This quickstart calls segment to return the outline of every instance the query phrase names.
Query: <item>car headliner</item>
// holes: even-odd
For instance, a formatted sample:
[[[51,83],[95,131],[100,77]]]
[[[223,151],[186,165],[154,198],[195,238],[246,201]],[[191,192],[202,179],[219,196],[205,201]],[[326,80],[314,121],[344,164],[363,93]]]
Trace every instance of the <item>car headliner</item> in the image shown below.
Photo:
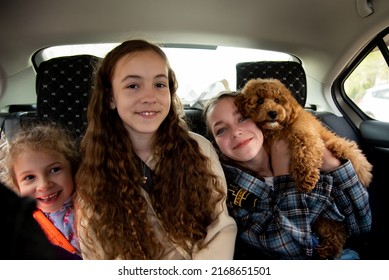
[[[117,0],[113,1],[97,0],[23,1],[0,1],[0,63],[8,77],[32,65],[29,59],[32,53],[46,46],[66,44],[120,42],[132,37],[141,37],[155,42],[164,43],[218,45],[266,49],[291,53],[301,58],[308,75],[324,84],[328,84],[360,48],[374,35],[389,25],[389,0],[373,0],[373,14],[364,18],[358,15],[357,0],[315,0],[278,0],[274,1],[262,0],[163,0]]]

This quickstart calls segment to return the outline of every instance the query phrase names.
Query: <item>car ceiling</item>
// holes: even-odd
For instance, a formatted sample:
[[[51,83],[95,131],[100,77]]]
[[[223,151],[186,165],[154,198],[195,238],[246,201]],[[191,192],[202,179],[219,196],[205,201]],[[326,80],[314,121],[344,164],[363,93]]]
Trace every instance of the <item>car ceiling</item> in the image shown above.
[[[372,0],[374,13],[364,18],[359,16],[357,10],[357,0],[273,0],[189,0],[116,0],[112,1],[100,0],[42,0],[38,1],[4,0],[0,4],[0,61],[7,76],[11,76],[31,66],[30,57],[37,50],[47,46],[66,44],[93,43],[120,42],[133,37],[140,37],[161,43],[220,45],[267,49],[288,52],[301,58],[307,71],[314,79],[323,82],[336,72],[374,35],[389,25],[389,0]]]

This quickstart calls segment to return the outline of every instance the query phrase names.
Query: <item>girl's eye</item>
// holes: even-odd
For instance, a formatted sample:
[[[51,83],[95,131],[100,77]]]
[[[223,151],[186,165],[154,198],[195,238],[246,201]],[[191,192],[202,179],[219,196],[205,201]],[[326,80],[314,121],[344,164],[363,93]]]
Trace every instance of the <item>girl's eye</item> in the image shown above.
[[[136,84],[130,84],[126,87],[128,88],[135,89],[140,87]]]
[[[216,136],[218,136],[224,133],[226,129],[225,128],[221,128],[217,130],[216,131]]]
[[[156,86],[158,88],[163,88],[167,86],[165,83],[157,83]]]
[[[36,177],[32,175],[28,175],[26,176],[25,176],[23,180],[26,181],[30,181],[34,179]]]
[[[54,173],[58,172],[61,168],[59,167],[54,167],[50,169],[50,173]]]
[[[239,119],[239,123],[246,121],[248,118],[246,117],[242,117]]]

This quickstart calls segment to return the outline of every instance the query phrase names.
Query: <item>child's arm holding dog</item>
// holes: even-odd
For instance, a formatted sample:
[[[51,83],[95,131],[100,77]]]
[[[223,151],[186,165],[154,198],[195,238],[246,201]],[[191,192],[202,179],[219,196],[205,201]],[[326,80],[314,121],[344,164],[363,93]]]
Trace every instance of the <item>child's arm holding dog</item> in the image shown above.
[[[367,190],[362,185],[357,176],[352,164],[349,160],[340,160],[333,155],[330,150],[324,147],[323,154],[323,164],[321,168],[322,175],[330,175],[333,179],[332,190],[330,195],[334,202],[331,206],[325,208],[322,212],[329,216],[337,216],[333,211],[338,211],[343,215],[347,226],[348,232],[350,236],[362,236],[370,232],[372,220]],[[271,150],[272,156],[272,162],[275,175],[287,175],[290,158],[288,146],[287,142],[282,140],[274,143]],[[355,209],[351,213],[349,209]]]
[[[344,190],[338,189],[334,191],[337,186],[352,186],[356,175],[349,162],[341,163],[328,149],[324,150],[323,159],[322,174],[316,188],[310,193],[302,193],[297,191],[293,181],[288,174],[288,168],[290,160],[289,150],[286,141],[278,141],[272,148],[272,162],[275,175],[282,175],[274,177],[274,192],[260,180],[247,178],[247,173],[234,178],[242,178],[242,181],[234,180],[235,186],[243,186],[250,194],[255,196],[257,201],[255,208],[244,205],[232,205],[230,210],[242,231],[241,238],[246,242],[275,258],[288,259],[297,259],[312,258],[311,254],[315,244],[315,238],[312,234],[311,226],[320,214],[325,213],[331,218],[340,221],[349,218],[339,214],[340,207],[335,203],[329,203],[334,195],[350,198],[353,194],[349,194],[350,190],[363,191],[363,187]],[[371,221],[368,208],[366,217],[358,217],[363,231],[368,228]],[[365,206],[366,196],[361,196],[358,203]],[[304,201],[304,204],[295,202]],[[348,199],[345,201],[354,202]],[[251,182],[251,186],[246,183]]]
[[[287,141],[283,140],[279,140],[274,142],[271,147],[271,157],[273,172],[274,176],[287,175],[289,174],[290,152]],[[333,171],[341,165],[340,160],[333,156],[333,155],[328,149],[324,147],[323,154],[323,164],[320,170],[324,172],[329,172]]]
[[[264,253],[272,258],[283,259],[312,259],[315,245],[316,245],[315,238],[312,234],[312,225],[322,211],[328,207],[328,202],[332,187],[332,180],[331,176],[323,175],[312,192],[308,193],[298,191],[292,178],[287,175],[278,176],[274,177],[274,188],[271,188],[266,182],[247,173],[237,168],[231,167],[226,167],[226,174],[229,184],[229,189],[238,187],[242,188],[245,197],[251,196],[255,199],[236,200],[233,196],[229,196],[230,205],[230,213],[235,219],[240,230],[240,239],[257,249],[259,254]],[[255,205],[252,204],[248,205],[250,201],[255,201]],[[341,219],[344,217],[340,215],[335,218]]]

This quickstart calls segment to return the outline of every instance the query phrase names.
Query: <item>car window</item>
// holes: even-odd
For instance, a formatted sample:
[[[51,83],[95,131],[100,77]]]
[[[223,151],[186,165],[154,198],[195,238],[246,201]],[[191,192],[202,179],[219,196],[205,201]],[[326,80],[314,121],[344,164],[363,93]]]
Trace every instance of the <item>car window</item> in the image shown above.
[[[389,99],[389,88],[386,84],[385,87],[383,89],[379,89],[374,91],[373,92],[372,94],[374,98],[385,99]]]
[[[378,38],[372,48],[344,82],[344,90],[346,94],[365,115],[369,117],[380,121],[389,122],[389,69],[387,60],[388,58],[388,49],[389,35],[387,35],[382,38]]]
[[[223,90],[236,90],[236,64],[240,62],[259,61],[300,61],[299,59],[290,54],[279,52],[254,49],[217,46],[181,45],[161,45],[169,59],[171,66],[175,72],[178,80],[178,93],[184,105],[194,107],[202,107],[203,102]],[[61,56],[81,54],[91,54],[100,57],[104,57],[106,53],[117,45],[115,42],[111,44],[102,44],[55,46],[40,50],[32,56],[33,63],[34,67],[39,67],[40,62],[56,57]]]

